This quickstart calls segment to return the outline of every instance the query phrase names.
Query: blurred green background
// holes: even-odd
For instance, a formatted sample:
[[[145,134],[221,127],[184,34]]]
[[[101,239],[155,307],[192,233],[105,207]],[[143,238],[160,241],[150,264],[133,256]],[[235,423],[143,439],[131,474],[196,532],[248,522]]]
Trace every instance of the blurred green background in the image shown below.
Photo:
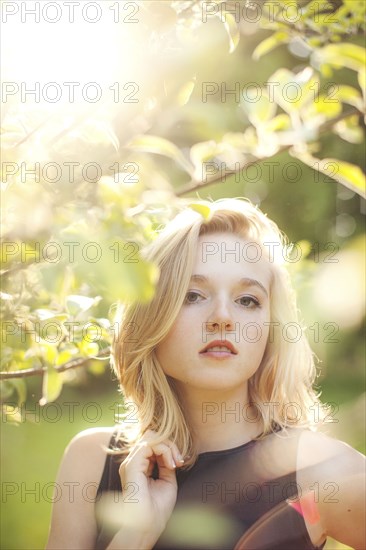
[[[243,89],[251,81],[262,87],[279,67],[298,73],[312,63],[324,92],[345,84],[358,89],[357,72],[348,67],[320,69],[309,57],[309,50],[297,38],[255,61],[252,51],[273,30],[241,18],[238,28],[242,36],[234,52],[228,50],[236,35],[216,17],[203,26],[192,8],[200,2],[138,2],[140,22],[129,26],[120,19],[118,24],[110,25],[112,2],[106,2],[109,24],[65,26],[64,20],[57,26],[27,24],[13,18],[4,28],[4,43],[9,58],[4,70],[7,80],[100,82],[105,91],[118,81],[123,94],[119,101],[103,101],[96,104],[38,104],[11,97],[4,107],[4,161],[9,162],[97,162],[102,168],[103,180],[90,183],[77,168],[75,183],[63,176],[58,183],[20,181],[19,173],[5,185],[4,240],[26,243],[75,240],[82,243],[100,238],[106,247],[115,241],[145,243],[155,227],[175,213],[175,193],[192,198],[248,197],[270,216],[293,242],[303,243],[304,259],[290,266],[309,340],[319,360],[319,386],[323,401],[334,404],[334,421],[326,431],[365,453],[364,323],[365,279],[364,201],[356,192],[303,164],[287,150],[270,153],[271,139],[262,146],[270,152],[240,174],[185,194],[180,191],[192,179],[174,154],[150,154],[147,148],[130,146],[136,136],[149,134],[163,138],[176,145],[187,162],[196,143],[210,141],[220,143],[229,132],[238,134],[251,127],[247,112],[234,94],[220,95],[221,86]],[[72,437],[85,428],[114,425],[121,400],[117,384],[106,363],[90,360],[85,366],[57,375],[56,387],[45,387],[40,376],[29,377],[25,382],[3,383],[3,401],[16,407],[9,416],[2,416],[1,444],[2,507],[0,545],[3,550],[36,550],[46,545],[52,502],[52,487],[64,449]],[[111,319],[111,306],[124,295],[149,296],[154,274],[140,262],[136,268],[113,261],[108,251],[98,264],[78,262],[38,263],[24,270],[16,258],[4,267],[13,271],[4,281],[4,319],[35,323],[40,308],[81,321]],[[4,347],[2,370],[59,366],[73,357],[94,357],[97,352],[80,339],[55,350],[43,343],[38,347],[30,337],[25,343],[8,338]],[[320,158],[330,157],[365,167],[363,120],[359,111],[346,135],[332,127],[310,140],[309,152]],[[318,30],[315,25],[302,31],[309,48],[319,48],[339,32],[329,24]],[[69,295],[97,297],[90,317],[71,313],[65,304]],[[124,168],[127,162],[138,167],[138,179],[129,184],[125,172],[121,182],[111,181],[113,162]],[[364,39],[356,21],[346,41],[361,47]],[[138,83],[138,102],[126,103],[127,82]],[[219,91],[202,101],[202,90],[207,83],[216,84]],[[347,548],[328,540],[326,550]],[[26,50],[16,50],[21,32]],[[341,0],[331,3],[333,11],[343,5]],[[18,411],[22,423],[11,422]],[[41,399],[50,401],[40,407]],[[220,155],[212,156],[220,164]],[[108,344],[107,336],[100,348]]]

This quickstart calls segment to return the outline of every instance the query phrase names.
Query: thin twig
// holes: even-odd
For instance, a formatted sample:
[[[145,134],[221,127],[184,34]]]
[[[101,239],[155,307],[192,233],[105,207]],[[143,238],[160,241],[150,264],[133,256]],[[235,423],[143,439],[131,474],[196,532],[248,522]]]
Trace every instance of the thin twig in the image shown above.
[[[95,356],[79,358],[71,360],[60,365],[54,368],[55,371],[59,373],[72,369],[86,365],[88,361],[95,359],[109,358],[110,352],[110,347],[107,347]],[[43,375],[47,371],[47,367],[40,368],[33,368],[7,372],[5,371],[0,372],[0,380],[5,380],[23,378],[27,377]]]
[[[220,174],[204,182],[199,182],[193,179],[187,184],[179,188],[175,192],[175,196],[181,196],[185,194],[196,190],[198,191],[203,188],[216,183],[222,182],[222,174]],[[333,127],[333,125],[342,120],[356,114],[360,114],[360,112],[355,106],[353,108],[324,123],[319,129],[321,134],[325,133]],[[272,157],[265,157],[263,158],[252,159],[234,170],[227,170],[225,173],[225,177],[234,175],[241,172],[246,167],[254,163],[254,162],[259,163]],[[292,144],[281,147],[276,154],[278,154],[291,148]]]

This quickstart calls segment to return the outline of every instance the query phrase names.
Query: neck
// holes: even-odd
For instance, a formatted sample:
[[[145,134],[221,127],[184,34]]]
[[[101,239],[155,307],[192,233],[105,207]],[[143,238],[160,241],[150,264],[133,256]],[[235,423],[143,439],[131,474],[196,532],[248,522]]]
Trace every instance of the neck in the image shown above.
[[[263,424],[255,408],[249,404],[247,387],[224,391],[213,390],[209,391],[196,388],[179,387],[179,393],[180,399],[187,416],[187,420],[192,431],[193,441],[198,453],[217,450],[229,449],[247,443],[260,434],[263,429]]]

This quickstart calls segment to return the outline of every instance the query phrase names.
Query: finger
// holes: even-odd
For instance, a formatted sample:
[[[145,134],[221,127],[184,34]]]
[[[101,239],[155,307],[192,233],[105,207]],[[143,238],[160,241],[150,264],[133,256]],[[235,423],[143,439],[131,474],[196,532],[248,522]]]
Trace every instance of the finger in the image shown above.
[[[143,472],[149,477],[151,476],[156,459],[154,457],[162,456],[162,463],[160,460],[160,467],[164,464],[166,468],[172,470],[183,465],[184,461],[177,447],[178,446],[169,439],[157,444],[152,444],[157,434],[149,429],[144,435],[144,436],[131,451],[125,460],[122,465],[122,469],[126,468],[130,471],[138,471]]]
[[[181,454],[178,449],[178,447],[174,444],[172,444],[171,449],[173,457],[174,460],[177,467],[179,467],[183,466],[184,462],[184,460]]]
[[[171,448],[172,452],[173,459],[177,467],[179,467],[183,465],[184,464],[184,460],[177,446],[174,442],[169,439],[162,442],[164,444]],[[144,435],[141,441],[148,441],[152,439],[153,440],[157,435],[156,431],[151,430],[147,430]]]
[[[154,461],[154,456],[151,450],[137,446],[135,446],[120,465],[119,469],[119,473],[122,480],[130,479],[136,475],[143,473],[148,476],[149,475],[150,463]]]
[[[161,457],[166,468],[173,470],[176,466],[171,447],[164,443],[162,443],[155,445],[151,445],[147,440],[140,442],[131,452],[122,464],[121,466],[122,470],[128,471],[129,473],[136,472],[144,472],[147,476],[151,475],[154,464],[156,461],[157,457]]]
[[[171,447],[164,443],[159,444],[151,446],[151,448],[156,457],[162,457],[163,461],[165,465],[168,469],[175,469],[176,465]]]
[[[164,461],[167,468],[174,469],[176,468],[176,464],[175,459],[173,452],[173,443],[169,440],[168,440],[155,444],[154,441],[157,435],[153,430],[148,430],[140,441],[141,446],[150,447],[153,453],[157,456],[163,456]]]
[[[158,472],[158,479],[161,480],[171,483],[175,485],[176,485],[177,482],[175,473],[176,469],[171,468],[167,468],[164,459],[163,455],[161,455],[157,458]]]

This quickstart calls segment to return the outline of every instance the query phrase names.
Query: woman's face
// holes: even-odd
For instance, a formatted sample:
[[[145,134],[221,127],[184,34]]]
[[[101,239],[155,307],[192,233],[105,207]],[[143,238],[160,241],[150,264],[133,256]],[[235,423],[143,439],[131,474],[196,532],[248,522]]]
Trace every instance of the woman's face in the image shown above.
[[[227,390],[245,386],[248,380],[257,371],[262,359],[268,338],[270,317],[269,296],[271,269],[268,259],[260,258],[260,247],[233,234],[223,233],[214,233],[199,238],[198,249],[191,280],[184,304],[175,322],[167,336],[157,347],[156,355],[165,373],[175,380],[178,386],[190,387],[203,390]]]

